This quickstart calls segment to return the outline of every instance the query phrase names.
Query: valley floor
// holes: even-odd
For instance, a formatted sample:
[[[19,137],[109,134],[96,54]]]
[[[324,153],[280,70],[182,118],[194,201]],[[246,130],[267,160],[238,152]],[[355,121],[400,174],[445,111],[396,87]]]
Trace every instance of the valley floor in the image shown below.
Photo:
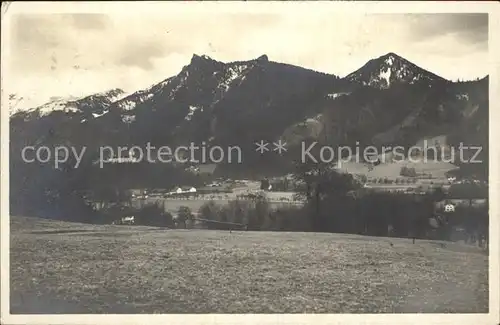
[[[418,241],[413,245],[411,240],[335,234],[268,232],[237,232],[198,230],[178,230],[144,227],[101,225],[97,226],[21,217],[11,217],[11,287],[11,313],[304,313],[346,313],[437,312],[488,313],[488,257],[480,249],[449,242],[444,246],[432,241]]]

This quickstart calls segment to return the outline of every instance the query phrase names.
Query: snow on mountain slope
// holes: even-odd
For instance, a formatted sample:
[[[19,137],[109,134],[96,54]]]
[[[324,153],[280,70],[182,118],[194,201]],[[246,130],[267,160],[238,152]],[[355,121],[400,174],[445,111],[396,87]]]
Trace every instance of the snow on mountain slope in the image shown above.
[[[327,98],[331,99],[335,99],[342,96],[348,95],[351,93],[349,92],[341,92],[337,93],[333,93],[327,94]]]
[[[73,101],[78,99],[78,97],[70,96],[67,97],[53,96],[46,102],[40,105],[33,105],[33,102],[36,102],[34,98],[22,96],[15,94],[9,94],[9,115],[12,116],[17,113],[26,112],[33,112],[39,108],[42,115],[47,115],[52,111],[52,106],[54,110],[64,110],[64,103],[67,102]],[[67,108],[70,110],[72,108]]]
[[[186,114],[185,120],[189,121],[189,119],[190,121],[192,117],[194,113],[194,112],[198,110],[198,108],[193,106],[190,106],[189,108],[189,112],[187,116]]]
[[[110,111],[105,110],[107,111],[105,111],[102,113],[101,114],[93,113],[92,114],[94,118],[98,118],[101,117],[109,112]]]
[[[437,81],[444,81],[446,80],[434,74],[419,67],[405,59],[393,53],[389,53],[376,59],[372,59],[359,69],[352,73],[346,76],[347,80],[367,86],[370,86],[382,89],[386,89],[390,87],[394,84],[403,83],[410,84],[414,84],[422,82],[426,82],[431,83]]]
[[[203,111],[203,108],[212,107],[220,101],[229,90],[233,86],[241,84],[245,79],[246,75],[251,71],[253,67],[262,62],[267,62],[267,56],[262,56],[254,60],[237,62],[225,63],[215,60],[205,55],[199,56],[194,54],[189,65],[184,66],[180,73],[148,88],[131,94],[117,101],[113,105],[113,109],[118,109],[122,115],[123,118],[130,122],[129,118],[124,116],[130,116],[134,114],[132,111],[147,106],[154,110],[164,108],[174,101],[181,103],[190,109],[184,120],[190,121],[195,111]]]
[[[45,104],[35,108],[28,110],[33,113],[34,111],[38,112],[40,116],[45,116],[55,111],[73,112],[77,112],[80,110],[76,106],[75,102],[73,100],[64,98],[53,100]]]
[[[58,111],[70,114],[84,115],[86,120],[93,117],[97,118],[107,113],[107,110],[112,103],[127,95],[123,90],[117,88],[108,91],[80,97],[52,97],[50,101],[42,105],[33,108],[13,110],[11,108],[11,116],[18,114],[23,114],[27,115],[34,114],[39,117],[44,117]],[[11,96],[11,101],[15,101],[17,96]]]
[[[16,94],[9,94],[9,99],[8,103],[9,107],[9,115],[11,116],[20,111],[21,111],[26,104],[26,100],[23,96],[19,96]]]

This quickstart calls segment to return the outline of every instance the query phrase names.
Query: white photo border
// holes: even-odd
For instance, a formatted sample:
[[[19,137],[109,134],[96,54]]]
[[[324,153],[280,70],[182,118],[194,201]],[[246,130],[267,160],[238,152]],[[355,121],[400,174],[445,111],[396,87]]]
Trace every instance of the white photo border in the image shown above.
[[[57,2],[18,2],[2,3],[1,91],[1,186],[0,190],[1,204],[1,309],[1,323],[6,324],[181,324],[354,324],[479,324],[491,325],[499,324],[499,258],[500,254],[499,249],[499,203],[493,198],[500,198],[499,162],[500,158],[499,142],[494,141],[500,137],[500,129],[494,122],[500,122],[500,82],[500,7],[496,1],[481,2],[471,1],[415,1],[403,2],[389,1],[385,2],[351,1],[346,2],[328,1],[228,1],[212,2],[208,1],[190,2],[181,1],[167,2]],[[146,15],[161,12],[161,10],[177,11],[179,15],[192,13],[227,12],[267,13],[275,11],[288,11],[292,14],[301,15],[327,11],[353,13],[489,13],[489,63],[490,67],[489,104],[489,143],[490,147],[489,166],[490,202],[489,253],[489,314],[306,314],[223,314],[105,315],[81,314],[61,315],[28,315],[10,314],[9,283],[9,161],[9,115],[7,90],[9,77],[8,67],[10,36],[9,30],[11,17],[15,14],[24,13],[50,14],[55,13],[97,13]]]

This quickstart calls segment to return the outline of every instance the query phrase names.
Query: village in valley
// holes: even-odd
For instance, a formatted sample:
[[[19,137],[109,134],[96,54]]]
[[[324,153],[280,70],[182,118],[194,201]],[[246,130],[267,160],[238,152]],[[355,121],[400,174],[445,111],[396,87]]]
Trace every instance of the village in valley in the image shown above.
[[[240,202],[253,202],[263,199],[271,210],[301,207],[308,202],[300,193],[306,185],[292,174],[276,177],[263,177],[252,180],[245,179],[239,180],[216,176],[217,164],[191,164],[184,169],[197,177],[197,185],[187,183],[169,188],[148,188],[115,190],[122,193],[113,196],[105,202],[94,198],[92,202],[93,206],[105,214],[110,210],[113,214],[106,219],[113,224],[144,225],[161,225],[175,228],[198,229],[226,228],[231,229],[248,229],[248,222],[239,217],[240,222],[221,221],[207,219],[202,212],[207,204],[223,206]],[[444,160],[449,157],[449,149],[444,143],[444,150],[438,140],[430,139],[434,145],[425,149],[448,153],[442,159],[425,161],[421,150],[410,159],[396,161],[391,153],[384,153],[377,157],[375,162],[360,162],[351,156],[351,160],[335,164],[334,168],[337,172],[351,175],[360,186],[349,194],[354,197],[370,193],[383,193],[416,197],[424,197],[439,192],[439,197],[433,202],[434,210],[428,221],[430,230],[443,227],[444,223],[452,223],[455,214],[462,209],[487,209],[488,186],[486,181],[468,177],[460,177],[457,166]],[[482,238],[480,245],[485,245],[486,235],[483,228],[479,236],[476,229],[472,234],[460,224],[451,228],[449,238],[454,240],[471,241],[478,236]],[[158,224],[158,217],[146,218],[136,218],[135,214],[145,208],[154,206],[158,208],[149,213],[165,214],[170,221]],[[132,159],[110,159],[106,163],[117,164],[133,164],[139,161]],[[387,233],[390,237],[393,225],[389,224]],[[445,137],[438,137],[442,142]]]

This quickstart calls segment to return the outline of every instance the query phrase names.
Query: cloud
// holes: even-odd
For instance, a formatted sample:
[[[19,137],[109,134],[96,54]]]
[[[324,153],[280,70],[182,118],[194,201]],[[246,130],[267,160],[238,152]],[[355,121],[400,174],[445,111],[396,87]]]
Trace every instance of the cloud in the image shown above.
[[[109,46],[109,41],[104,37],[107,33],[98,34],[109,26],[110,20],[106,15],[90,14],[81,15],[47,14],[40,14],[36,15],[19,15],[14,17],[12,22],[11,65],[13,72],[17,74],[41,74],[71,69],[76,65],[84,66],[88,69],[94,69],[100,67],[98,63],[104,58],[108,57],[110,51],[106,51]],[[52,73],[46,76],[58,77]]]
[[[445,35],[453,35],[470,43],[476,43],[487,44],[488,40],[488,14],[478,13],[462,13],[458,14],[418,14],[405,15],[409,20],[409,28],[411,29],[414,40],[426,40],[430,38],[439,37]]]
[[[59,45],[60,35],[50,24],[51,18],[46,15],[16,15],[12,20],[12,38],[14,39],[13,48],[14,51],[19,51],[27,47],[51,49]]]
[[[115,36],[123,33],[124,37],[116,40],[118,51],[115,61],[118,65],[136,66],[148,70],[153,68],[152,64],[155,60],[177,54],[181,54],[189,58],[194,53],[218,56],[222,60],[234,58],[240,47],[244,45],[249,35],[256,33],[260,34],[280,23],[280,16],[269,14],[264,15],[250,14],[236,14],[230,15],[219,13],[210,15],[202,14],[168,17],[149,17],[146,25],[142,18],[130,18],[126,21],[120,20],[115,21],[114,30]],[[256,43],[246,43],[247,46],[256,47]]]
[[[107,28],[111,23],[109,16],[101,14],[73,14],[69,16],[72,21],[74,26],[78,29],[87,30],[87,29],[92,30],[103,30]]]
[[[165,52],[165,48],[159,44],[150,42],[152,43],[136,44],[128,45],[124,48],[122,48],[122,52],[118,58],[117,62],[119,65],[130,66],[135,66],[141,68],[145,70],[150,70],[154,68],[153,59],[164,56]]]

